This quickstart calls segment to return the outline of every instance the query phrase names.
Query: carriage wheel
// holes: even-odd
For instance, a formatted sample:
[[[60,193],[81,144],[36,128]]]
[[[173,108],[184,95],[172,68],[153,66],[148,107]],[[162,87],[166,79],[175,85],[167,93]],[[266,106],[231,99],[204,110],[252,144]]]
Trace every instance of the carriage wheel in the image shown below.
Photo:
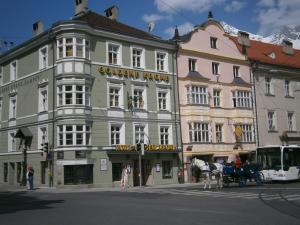
[[[262,185],[265,181],[263,173],[260,171],[258,172],[257,173],[255,180],[257,185]]]
[[[223,187],[229,187],[230,182],[228,177],[227,176],[223,176]]]

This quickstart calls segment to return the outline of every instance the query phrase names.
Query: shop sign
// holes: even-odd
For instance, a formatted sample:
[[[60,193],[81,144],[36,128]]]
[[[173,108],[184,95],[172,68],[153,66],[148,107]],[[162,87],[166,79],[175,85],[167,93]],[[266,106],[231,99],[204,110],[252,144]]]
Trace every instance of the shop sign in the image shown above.
[[[97,69],[100,74],[104,75],[122,77],[126,78],[139,79],[140,79],[142,76],[144,80],[149,80],[162,81],[169,82],[169,76],[165,74],[161,74],[148,72],[144,72],[133,70],[118,68],[109,67],[103,66],[101,66]]]
[[[145,151],[175,151],[175,149],[176,149],[174,145],[159,145],[151,144],[149,145],[145,145]],[[116,145],[116,151],[135,151],[135,145],[125,144],[119,144],[121,145]]]

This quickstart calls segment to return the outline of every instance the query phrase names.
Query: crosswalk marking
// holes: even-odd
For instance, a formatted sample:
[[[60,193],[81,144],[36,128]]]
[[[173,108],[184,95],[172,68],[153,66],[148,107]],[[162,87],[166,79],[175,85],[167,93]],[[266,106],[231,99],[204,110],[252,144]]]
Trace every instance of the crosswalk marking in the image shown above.
[[[274,200],[283,201],[289,200],[287,201],[295,201],[300,200],[300,194],[285,194],[287,195],[274,194],[260,193],[262,194],[257,193],[243,192],[233,192],[221,191],[199,190],[187,190],[169,189],[150,188],[146,188],[142,189],[128,189],[129,192],[140,193],[149,193],[166,194],[177,195],[190,196],[207,197],[220,198],[218,197],[232,199],[239,198],[252,200],[250,199],[261,199],[264,201],[270,201]]]

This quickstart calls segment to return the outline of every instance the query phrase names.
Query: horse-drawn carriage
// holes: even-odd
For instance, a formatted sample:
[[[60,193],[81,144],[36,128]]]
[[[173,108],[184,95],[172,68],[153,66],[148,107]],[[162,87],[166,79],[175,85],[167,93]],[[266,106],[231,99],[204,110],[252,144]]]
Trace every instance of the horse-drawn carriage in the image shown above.
[[[204,182],[205,186],[204,187],[205,189],[208,183],[210,189],[211,174],[215,176],[217,183],[217,187],[223,187],[223,185],[227,187],[232,183],[236,183],[240,186],[244,186],[248,181],[255,181],[259,185],[263,184],[264,180],[264,176],[260,169],[259,165],[255,163],[247,163],[238,168],[233,164],[227,164],[224,166],[219,163],[208,164],[208,163],[198,159],[194,158],[190,166],[199,168],[204,177]]]
[[[259,185],[263,184],[264,180],[264,176],[260,169],[259,165],[255,163],[247,163],[238,168],[234,167],[236,165],[228,164],[223,167],[223,185],[227,187],[232,183],[238,183],[240,187],[246,185],[247,181],[255,181],[257,185]]]

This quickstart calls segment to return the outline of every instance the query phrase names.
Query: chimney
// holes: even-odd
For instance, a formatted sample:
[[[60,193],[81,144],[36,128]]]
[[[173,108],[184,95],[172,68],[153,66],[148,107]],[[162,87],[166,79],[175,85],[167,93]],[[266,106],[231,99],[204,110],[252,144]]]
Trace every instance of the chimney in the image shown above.
[[[242,47],[242,52],[245,56],[247,53],[247,48],[251,46],[250,42],[249,35],[247,32],[239,31],[238,34],[238,42]]]
[[[288,40],[284,39],[282,42],[282,50],[285,54],[292,55],[294,54],[293,45],[293,43]]]
[[[75,0],[75,16],[79,16],[83,15],[88,12],[88,0]]]
[[[119,10],[117,6],[115,5],[112,6],[104,11],[106,13],[106,17],[107,17],[113,20],[117,20],[118,18],[118,10]]]
[[[44,26],[42,22],[40,21],[38,21],[34,23],[33,26],[33,36],[36,36],[40,34],[44,31]]]
[[[214,18],[211,10],[210,12],[209,10],[208,15],[208,20],[212,20]]]

